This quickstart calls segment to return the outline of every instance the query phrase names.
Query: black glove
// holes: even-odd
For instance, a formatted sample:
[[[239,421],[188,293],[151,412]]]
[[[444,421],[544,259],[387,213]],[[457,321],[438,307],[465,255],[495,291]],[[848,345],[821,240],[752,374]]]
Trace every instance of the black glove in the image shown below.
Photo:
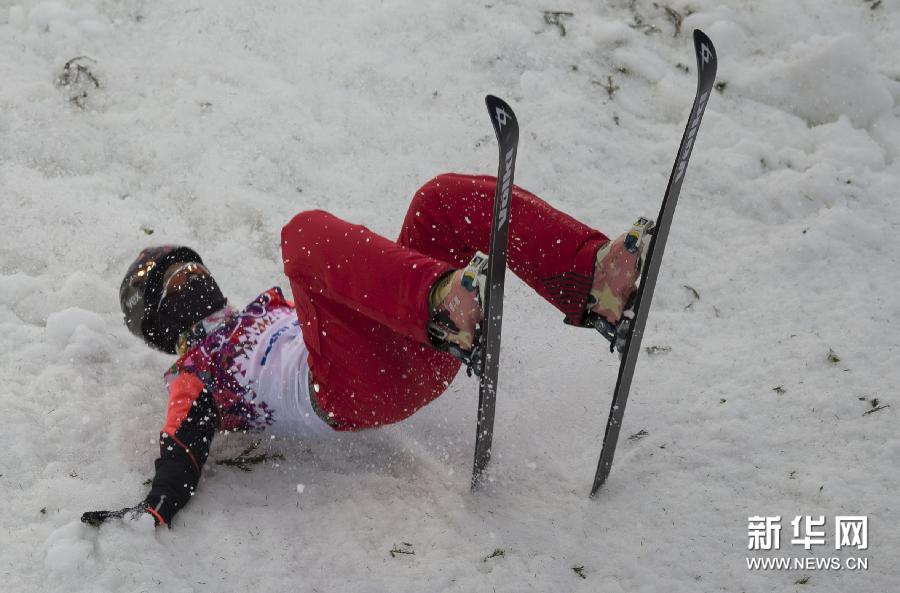
[[[109,519],[124,519],[135,520],[139,518],[146,512],[147,504],[143,502],[135,506],[126,508],[116,511],[91,511],[83,513],[81,517],[81,521],[94,527],[98,527],[104,522]]]

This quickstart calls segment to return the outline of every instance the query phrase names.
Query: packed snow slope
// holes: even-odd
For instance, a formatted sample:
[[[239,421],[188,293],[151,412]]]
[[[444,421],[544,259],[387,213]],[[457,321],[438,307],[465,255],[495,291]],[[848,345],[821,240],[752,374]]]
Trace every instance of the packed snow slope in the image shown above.
[[[898,393],[900,113],[900,9],[896,2],[857,0],[675,0],[443,2],[61,0],[3,3],[0,12],[0,398],[4,443],[0,453],[0,590],[11,592],[478,591],[728,592],[900,590]],[[256,442],[253,434],[218,437],[197,494],[168,531],[141,522],[90,528],[78,522],[82,511],[133,506],[145,496],[167,403],[160,376],[172,359],[144,347],[121,323],[116,290],[129,261],[145,245],[178,242],[197,248],[233,301],[241,305],[271,285],[283,285],[278,239],[281,226],[300,209],[322,208],[393,237],[416,187],[441,171],[495,173],[497,149],[482,97],[494,92],[515,107],[522,130],[516,182],[613,236],[657,210],[693,97],[696,76],[690,31],[702,27],[718,47],[720,85],[708,102],[666,251],[613,473],[596,500],[588,497],[618,363],[598,334],[563,326],[560,314],[514,278],[509,279],[493,459],[484,489],[469,493],[478,385],[463,374],[439,400],[401,425],[325,439],[263,440],[255,454],[281,455],[245,470],[222,464]],[[747,556],[827,557],[867,556],[867,571],[747,570]],[[833,551],[834,515],[868,515],[869,550]],[[748,552],[748,516],[782,516],[781,554]],[[793,516],[826,516],[829,544],[809,551],[789,543]]]

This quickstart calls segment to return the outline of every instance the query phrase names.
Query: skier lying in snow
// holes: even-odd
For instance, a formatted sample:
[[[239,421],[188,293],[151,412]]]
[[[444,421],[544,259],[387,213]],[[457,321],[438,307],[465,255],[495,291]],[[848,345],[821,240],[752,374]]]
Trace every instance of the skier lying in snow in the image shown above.
[[[128,329],[157,349],[180,356],[165,376],[169,392],[168,413],[160,435],[160,454],[150,492],[141,504],[118,511],[90,511],[81,520],[97,526],[108,518],[137,518],[148,512],[158,524],[168,524],[193,495],[216,431],[263,431],[283,435],[359,430],[402,421],[446,391],[472,346],[476,328],[482,318],[481,301],[487,266],[477,251],[488,251],[495,177],[444,174],[426,183],[412,199],[397,243],[322,211],[300,212],[281,230],[282,258],[295,303],[286,299],[278,287],[267,290],[240,311],[229,304],[198,255],[187,247],[168,246],[145,249],[130,267],[119,292]],[[577,324],[588,310],[616,323],[636,285],[640,255],[624,249],[624,235],[613,241],[516,186],[512,192],[508,268]]]

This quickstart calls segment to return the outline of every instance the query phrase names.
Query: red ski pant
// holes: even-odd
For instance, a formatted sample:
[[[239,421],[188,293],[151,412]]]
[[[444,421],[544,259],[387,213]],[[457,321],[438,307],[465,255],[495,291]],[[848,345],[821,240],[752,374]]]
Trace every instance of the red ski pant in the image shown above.
[[[338,430],[357,430],[403,420],[444,392],[459,370],[460,361],[429,346],[426,329],[430,315],[428,298],[433,283],[452,269],[464,267],[476,250],[488,253],[496,178],[445,173],[429,181],[413,197],[397,242],[319,210],[300,212],[283,228],[281,237],[284,269],[289,279],[309,356],[309,364],[318,389],[313,396]],[[513,186],[510,210],[508,268],[571,319],[580,318],[590,290],[596,252],[609,238],[555,209],[529,192]]]

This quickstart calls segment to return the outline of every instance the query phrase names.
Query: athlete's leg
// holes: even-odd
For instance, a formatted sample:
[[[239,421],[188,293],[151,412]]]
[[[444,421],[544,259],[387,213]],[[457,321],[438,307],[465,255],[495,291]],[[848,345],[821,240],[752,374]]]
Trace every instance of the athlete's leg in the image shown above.
[[[286,276],[290,278],[301,277],[308,279],[312,290],[322,293],[414,340],[427,343],[425,327],[429,318],[428,294],[435,280],[453,269],[450,264],[389,240],[362,226],[349,223],[321,210],[298,213],[282,230],[282,249]]]
[[[299,213],[282,231],[282,252],[286,274],[290,281],[305,341],[310,353],[310,368],[319,388],[315,398],[324,412],[331,414],[341,429],[357,429],[395,422],[407,417],[442,393],[458,371],[460,361],[427,345],[426,327],[429,317],[428,294],[434,281],[451,269],[451,265],[397,244],[361,226],[353,225],[321,211]]]
[[[572,321],[580,320],[587,304],[598,249],[609,241],[606,235],[583,224],[521,188],[514,186],[511,192],[508,267],[539,294],[559,309]],[[434,258],[450,262],[457,267],[463,267],[476,250],[488,252],[496,177],[453,174],[444,174],[433,179],[420,188],[410,204],[398,242]]]

